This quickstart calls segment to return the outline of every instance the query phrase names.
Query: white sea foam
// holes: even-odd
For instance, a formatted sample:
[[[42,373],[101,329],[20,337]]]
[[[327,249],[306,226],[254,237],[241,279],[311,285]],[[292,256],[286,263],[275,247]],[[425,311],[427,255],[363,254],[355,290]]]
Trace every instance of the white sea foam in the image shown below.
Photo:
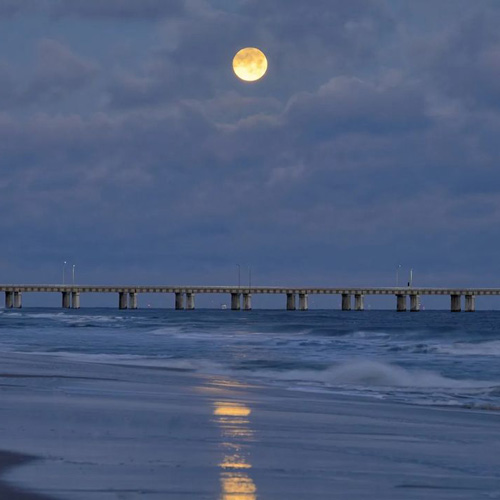
[[[359,330],[346,335],[347,338],[362,339],[367,339],[371,341],[374,339],[384,339],[390,337],[390,333],[367,331]]]
[[[21,317],[24,319],[32,319],[41,320],[39,319],[55,320],[65,324],[78,324],[87,323],[96,324],[103,323],[107,324],[112,323],[129,321],[129,320],[134,317],[130,316],[125,317],[117,316],[82,314],[75,315],[64,312],[55,312],[51,313],[41,312],[15,312],[11,311],[3,312],[9,317]]]
[[[76,362],[89,363],[95,363],[115,365],[121,365],[150,368],[161,368],[175,370],[198,371],[204,373],[214,373],[221,374],[227,372],[220,364],[206,360],[190,359],[175,359],[167,357],[151,357],[139,355],[123,354],[85,353],[79,353],[63,351],[57,352],[33,352],[29,355],[56,357]],[[12,351],[16,353],[25,355],[27,352]]]
[[[462,356],[473,355],[500,356],[500,340],[492,341],[474,343],[468,343],[464,342],[438,346],[436,348],[437,352],[442,353]]]
[[[162,335],[171,336],[182,335],[183,338],[192,338],[199,337],[200,334],[193,332],[185,332],[187,333],[182,332],[181,328],[177,327],[169,326],[163,326],[150,331],[151,334],[156,335]]]
[[[486,381],[462,380],[448,378],[434,372],[421,370],[408,370],[401,367],[380,362],[363,360],[344,362],[321,371],[311,370],[292,370],[285,372],[274,372],[273,376],[281,380],[317,382],[333,386],[380,387],[415,388],[446,388],[450,389],[483,388],[492,387],[498,384]]]
[[[231,374],[237,377],[248,376],[270,381],[282,380],[297,384],[318,384],[329,387],[376,388],[408,388],[420,390],[433,389],[447,389],[462,390],[494,388],[500,384],[486,381],[452,379],[431,371],[421,370],[410,370],[394,365],[377,361],[365,360],[355,360],[345,361],[321,370],[300,369],[286,370],[258,369],[244,372],[232,369],[219,363],[207,360],[193,359],[180,359],[168,357],[153,357],[140,355],[122,354],[108,354],[61,352],[39,352],[35,355],[55,356],[81,362],[87,362],[173,369],[182,369],[215,374]]]

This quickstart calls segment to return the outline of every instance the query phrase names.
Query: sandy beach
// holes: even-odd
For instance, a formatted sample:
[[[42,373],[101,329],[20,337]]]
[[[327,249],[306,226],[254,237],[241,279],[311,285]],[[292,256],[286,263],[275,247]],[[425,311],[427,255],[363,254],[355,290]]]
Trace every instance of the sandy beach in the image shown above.
[[[191,372],[153,367],[78,362],[49,356],[16,354],[1,356],[0,390],[2,491],[2,499],[74,499],[191,498],[232,500],[273,499],[398,498],[464,499],[500,496],[500,439],[498,435],[499,413],[485,411],[412,406],[368,399],[245,385],[232,378],[199,375]]]

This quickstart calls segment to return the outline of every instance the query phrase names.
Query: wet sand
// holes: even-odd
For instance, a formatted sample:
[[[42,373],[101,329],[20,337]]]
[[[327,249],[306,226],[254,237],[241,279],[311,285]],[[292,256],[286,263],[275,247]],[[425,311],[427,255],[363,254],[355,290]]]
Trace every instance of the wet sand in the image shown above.
[[[0,479],[0,498],[7,500],[50,500],[49,497],[25,491],[20,488],[3,483]],[[22,466],[37,458],[10,452],[0,451],[0,478],[7,471],[12,468]]]
[[[1,355],[0,360],[0,428],[2,456],[0,464],[3,483],[0,498],[35,500],[44,497],[20,493],[28,490],[55,499],[211,499],[234,500],[278,499],[402,499],[463,499],[500,497],[500,415],[496,412],[447,408],[419,407],[381,401],[245,385],[230,377],[205,376],[191,372],[152,367],[98,364],[36,355]],[[28,462],[28,455],[40,458]]]

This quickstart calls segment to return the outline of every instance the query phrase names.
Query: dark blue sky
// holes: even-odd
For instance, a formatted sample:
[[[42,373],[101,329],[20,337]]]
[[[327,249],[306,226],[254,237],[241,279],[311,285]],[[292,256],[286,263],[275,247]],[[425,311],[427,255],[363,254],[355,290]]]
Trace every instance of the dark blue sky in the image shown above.
[[[252,267],[256,284],[393,285],[398,263],[404,275],[413,267],[416,285],[500,285],[500,4],[495,0],[407,0],[270,0],[0,0],[0,168],[1,248],[0,273],[2,282],[61,282],[62,261],[77,265],[77,282],[230,284],[236,280],[236,263]],[[232,75],[231,57],[244,46],[258,46],[269,58],[269,72],[262,81],[247,85]]]

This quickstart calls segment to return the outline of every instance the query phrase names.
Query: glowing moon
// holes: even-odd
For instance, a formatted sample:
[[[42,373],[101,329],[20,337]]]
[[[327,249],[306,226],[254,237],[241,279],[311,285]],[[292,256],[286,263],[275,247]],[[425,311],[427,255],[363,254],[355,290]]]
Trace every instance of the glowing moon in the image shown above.
[[[241,50],[236,54],[233,60],[233,69],[237,77],[238,77],[242,80],[250,82],[256,81],[263,77],[267,71],[268,65],[267,59],[263,52],[256,48],[249,47]]]

